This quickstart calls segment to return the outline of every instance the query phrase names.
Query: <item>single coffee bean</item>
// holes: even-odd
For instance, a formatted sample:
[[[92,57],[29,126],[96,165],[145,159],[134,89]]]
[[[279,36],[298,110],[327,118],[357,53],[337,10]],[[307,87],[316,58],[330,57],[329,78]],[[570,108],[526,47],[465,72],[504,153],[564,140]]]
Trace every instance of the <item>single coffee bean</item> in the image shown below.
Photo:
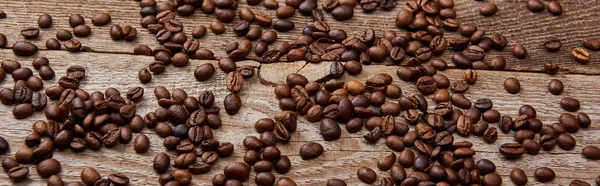
[[[33,55],[38,52],[38,47],[35,45],[29,42],[25,41],[18,41],[13,44],[13,48],[12,49],[14,54],[21,56],[29,56]]]
[[[588,51],[583,48],[579,47],[575,48],[571,51],[571,54],[575,59],[577,61],[580,63],[585,64],[589,62],[590,60],[590,55]],[[13,50],[14,52],[14,49]]]
[[[525,149],[520,145],[522,144],[514,143],[504,143],[506,144],[501,145],[499,149],[499,152],[504,156],[507,158],[518,158],[522,156],[525,152]]]
[[[0,34],[0,48],[6,48],[7,44],[7,39],[5,35],[1,33]]]
[[[91,28],[89,26],[85,25],[79,25],[74,28],[73,29],[73,34],[77,37],[86,37],[90,35],[91,35]]]
[[[18,166],[11,168],[7,173],[9,178],[14,181],[20,181],[24,179],[28,176],[29,172],[29,168],[25,166]]]
[[[537,169],[536,168],[534,175],[537,181],[542,182],[547,182],[551,181],[555,178],[555,174],[553,170],[551,168],[545,167],[541,167]]]
[[[513,52],[512,50],[514,56],[520,59],[524,59],[527,56],[528,52],[527,54],[527,50],[522,44],[518,44],[513,48]]]
[[[558,145],[561,149],[566,150],[571,150],[575,147],[576,143],[576,141],[574,137],[567,133],[562,133],[557,137]]]
[[[46,159],[42,161],[37,164],[37,173],[42,177],[47,178],[51,176],[51,175],[55,175],[59,173],[61,170],[61,163],[54,159],[49,158],[51,159]]]
[[[47,28],[51,27],[53,23],[53,19],[52,18],[49,14],[45,13],[38,18],[38,26],[41,28]]]
[[[229,115],[234,115],[238,113],[241,107],[241,101],[240,96],[234,93],[230,93],[225,97],[224,102],[225,109]]]
[[[39,36],[39,28],[33,27],[29,27],[22,30],[21,31],[21,35],[27,39],[33,39]]]
[[[545,8],[545,4],[540,0],[528,0],[527,5],[528,9],[533,12],[535,13],[543,11]]]
[[[97,182],[96,181],[100,180],[101,178],[100,174],[96,171],[96,169],[89,167],[85,167],[81,172],[80,176],[83,183],[87,185],[95,185],[93,184]]]
[[[553,79],[549,82],[548,87],[549,92],[555,95],[559,95],[563,92],[564,88],[562,81],[561,81],[557,79]]]
[[[560,3],[561,2],[555,1],[550,1],[547,6],[548,11],[552,14],[556,16],[561,15],[563,11],[563,9]]]
[[[582,46],[590,50],[596,51],[600,50],[600,39],[591,38],[587,38],[583,40],[583,42]]]
[[[585,158],[592,160],[596,160],[600,159],[600,148],[596,147],[597,146],[593,146],[589,145],[591,146],[587,146],[582,149],[582,153]]]
[[[516,93],[520,92],[520,84],[518,79],[511,77],[509,78],[507,78],[504,83],[504,87],[506,91],[512,94],[516,94]]]
[[[495,14],[498,10],[497,6],[493,3],[486,3],[480,10],[480,14],[484,16],[490,16]]]
[[[160,174],[161,173],[163,173],[167,171],[170,165],[170,158],[166,153],[162,152],[160,153],[158,153],[154,159],[153,163],[153,167],[156,172]]]
[[[322,146],[318,143],[312,142],[310,142],[305,144],[301,147],[299,152],[302,159],[305,160],[316,158],[322,154],[324,150]]]
[[[528,181],[528,179],[525,173],[522,169],[518,168],[513,168],[510,174],[510,178],[512,182],[516,185],[526,185]]]
[[[357,175],[360,180],[365,183],[370,184],[375,182],[377,177],[377,174],[371,169],[367,167],[360,167],[357,171]]]
[[[563,97],[565,98],[561,99],[560,104],[561,108],[565,109],[566,110],[571,112],[575,112],[575,111],[579,110],[580,106],[580,104],[578,100],[573,98],[567,97]]]
[[[147,136],[143,134],[141,134],[137,136],[134,141],[134,150],[138,153],[143,153],[147,152],[150,146],[150,142]]]
[[[562,44],[561,42],[558,38],[552,37],[553,38],[549,38],[544,44],[546,50],[551,52],[560,50],[561,46],[562,48]]]
[[[377,167],[381,170],[384,171],[386,171],[392,168],[392,167],[396,161],[396,155],[392,152],[378,159]]]
[[[293,30],[295,27],[294,23],[289,20],[285,19],[279,19],[273,23],[273,28],[278,31],[281,32],[287,32]]]

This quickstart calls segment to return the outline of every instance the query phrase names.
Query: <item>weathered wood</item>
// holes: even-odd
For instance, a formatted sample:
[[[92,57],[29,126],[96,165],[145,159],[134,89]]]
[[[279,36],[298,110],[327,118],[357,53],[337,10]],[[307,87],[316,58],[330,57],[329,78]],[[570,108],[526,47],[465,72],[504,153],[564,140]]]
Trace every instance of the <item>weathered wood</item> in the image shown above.
[[[489,53],[488,60],[493,56],[500,55],[505,57],[508,63],[506,69],[510,71],[543,71],[543,63],[555,63],[561,66],[561,73],[592,74],[600,74],[600,59],[597,52],[592,52],[592,59],[590,63],[583,65],[576,62],[572,58],[569,53],[572,48],[580,46],[583,39],[589,37],[600,38],[600,25],[593,22],[597,19],[600,8],[596,2],[571,0],[567,1],[561,1],[565,12],[560,16],[552,16],[549,12],[533,13],[526,9],[525,1],[496,1],[499,11],[495,16],[484,17],[479,14],[479,8],[488,2],[466,1],[455,1],[455,9],[459,18],[463,24],[472,24],[488,31],[488,35],[499,33],[505,35],[509,41],[509,45],[502,51],[493,51]],[[0,21],[1,32],[7,35],[10,45],[18,40],[24,40],[19,31],[28,26],[36,26],[37,17],[43,13],[50,13],[54,18],[54,26],[48,29],[43,29],[38,39],[32,41],[37,45],[45,49],[44,43],[48,39],[54,37],[57,29],[72,30],[68,25],[68,16],[74,13],[80,14],[86,18],[86,23],[92,27],[93,34],[87,38],[79,38],[84,46],[88,46],[99,52],[122,53],[132,53],[135,46],[139,43],[147,44],[153,48],[158,46],[153,35],[139,25],[140,20],[139,7],[135,1],[116,1],[86,0],[68,1],[60,0],[36,1],[30,0],[20,1],[0,0],[3,9],[9,17]],[[332,28],[338,28],[346,30],[349,35],[357,35],[366,28],[374,28],[379,35],[385,30],[398,30],[395,26],[394,20],[397,11],[401,9],[404,2],[400,2],[394,11],[383,11],[379,10],[370,14],[364,14],[358,5],[355,9],[355,15],[352,19],[341,22],[333,21],[330,15],[326,13],[326,18]],[[235,36],[231,30],[231,26],[238,21],[237,16],[233,23],[226,24],[227,33],[217,36],[211,33],[201,40],[201,46],[213,50],[217,56],[225,56],[224,48],[229,42],[241,39]],[[130,25],[138,28],[138,37],[134,42],[114,41],[109,38],[109,29],[111,24]],[[287,33],[279,33],[279,41],[290,41],[301,35],[303,26],[311,24],[311,19],[298,13],[292,18],[297,28]],[[185,26],[186,33],[191,33],[192,28],[199,25],[207,26],[216,19],[211,15],[207,15],[198,10],[193,16],[181,19]],[[108,25],[100,27],[91,26],[91,19],[95,13],[107,12],[112,15],[113,21]],[[545,51],[542,44],[550,37],[556,37],[562,40],[563,46],[560,51],[550,53]],[[522,43],[530,53],[526,59],[520,60],[512,56],[512,47],[518,43]],[[254,11],[267,13],[275,19],[275,11],[267,10],[261,5],[251,6]],[[451,63],[450,57],[455,52],[447,51],[439,57]],[[446,37],[455,37],[457,33],[446,33]],[[240,1],[240,7],[248,6],[244,1]],[[382,64],[392,64],[389,60]],[[284,4],[284,0],[279,0],[280,4]]]
[[[564,96],[574,97],[582,102],[581,112],[587,112],[593,121],[592,126],[572,135],[577,139],[577,147],[571,151],[564,151],[557,147],[551,152],[542,151],[538,156],[527,155],[517,160],[506,160],[496,151],[500,144],[514,141],[511,134],[500,134],[497,142],[493,144],[486,144],[478,137],[463,138],[456,135],[456,141],[468,140],[474,143],[474,148],[477,152],[476,159],[486,158],[495,162],[505,184],[512,185],[508,177],[512,168],[517,167],[524,169],[529,177],[530,184],[541,185],[532,177],[535,169],[542,166],[553,167],[558,177],[549,185],[567,185],[572,179],[582,179],[591,183],[600,171],[600,161],[585,160],[580,154],[582,148],[586,145],[600,145],[600,111],[595,107],[600,101],[600,87],[597,83],[598,76],[570,75],[559,75],[553,76],[537,73],[478,71],[479,81],[469,89],[467,97],[473,100],[486,97],[494,100],[494,108],[502,113],[515,117],[521,104],[529,104],[535,107],[541,120],[547,125],[557,121],[557,117],[565,111],[559,108],[559,100]],[[216,95],[216,105],[222,108],[222,100],[228,92],[225,87],[225,74],[219,69],[209,81],[197,82],[193,77],[193,69],[199,64],[215,61],[203,61],[193,60],[189,66],[182,68],[168,67],[166,73],[154,77],[151,83],[142,86],[138,81],[136,71],[146,66],[151,57],[116,54],[72,53],[61,51],[42,51],[37,55],[48,57],[57,74],[57,78],[46,82],[45,88],[56,84],[58,77],[64,75],[66,68],[71,65],[81,65],[86,67],[87,77],[83,80],[81,88],[88,91],[103,91],[109,87],[115,87],[123,92],[132,87],[141,86],[145,91],[144,99],[136,104],[138,113],[142,115],[159,108],[152,92],[155,86],[161,85],[171,89],[176,87],[185,89],[190,96],[197,96],[201,90],[212,90]],[[349,185],[364,185],[356,178],[356,171],[361,165],[376,169],[379,177],[389,176],[389,172],[378,171],[376,167],[377,158],[390,151],[381,139],[376,145],[367,144],[362,137],[367,131],[363,130],[355,134],[350,134],[343,130],[341,139],[325,142],[319,134],[319,124],[306,121],[303,117],[299,117],[298,131],[292,134],[290,143],[278,145],[284,155],[289,155],[293,165],[291,171],[284,175],[276,174],[276,178],[285,176],[294,178],[300,185],[322,185],[330,178],[338,178],[346,180]],[[245,150],[241,143],[245,136],[258,136],[253,127],[255,121],[264,117],[272,117],[279,111],[278,102],[273,93],[272,84],[284,82],[286,75],[291,72],[298,72],[305,75],[311,80],[323,79],[327,72],[329,63],[314,64],[292,63],[261,64],[259,76],[247,79],[241,93],[243,107],[238,115],[230,116],[221,111],[223,127],[215,131],[216,138],[221,141],[232,142],[235,146],[233,157],[221,158],[208,174],[193,176],[193,183],[197,185],[210,185],[210,181],[215,174],[221,173],[225,166],[232,162],[241,161]],[[149,136],[152,145],[148,153],[136,154],[131,143],[126,145],[120,144],[110,149],[104,148],[97,152],[88,149],[81,153],[74,153],[70,150],[56,151],[53,156],[62,163],[63,168],[60,174],[66,181],[78,181],[80,172],[86,166],[95,167],[104,176],[116,172],[121,172],[129,176],[134,185],[156,185],[158,176],[151,167],[152,160],[157,153],[165,151],[162,145],[163,139],[154,134],[152,130],[144,129],[143,133]],[[0,134],[11,143],[11,152],[0,157],[13,156],[16,151],[24,147],[23,138],[31,132],[31,125],[35,120],[45,119],[42,112],[36,112],[34,116],[21,120],[15,120],[12,115],[12,106],[0,105]],[[317,159],[305,161],[300,158],[298,151],[301,145],[309,141],[317,141],[325,147],[325,153]],[[370,77],[378,73],[395,74],[396,67],[380,66],[367,66],[359,76],[344,76],[342,80],[356,79],[363,82]],[[506,94],[501,85],[505,78],[512,76],[520,79],[523,91],[516,95]],[[564,93],[558,97],[547,93],[546,84],[550,78],[560,78],[566,85]],[[29,179],[16,185],[45,185],[46,180],[37,176],[34,164],[28,164],[30,171]],[[18,59],[24,66],[31,67],[31,61],[36,57],[15,57],[10,50],[0,50],[1,58]],[[400,85],[405,96],[417,93],[412,83],[402,82],[393,74],[395,84]],[[462,79],[462,70],[448,70],[441,73],[453,80]],[[0,173],[0,186],[13,184],[4,173]],[[8,77],[0,87],[12,87],[14,82]],[[258,66],[256,62],[243,61],[243,64]],[[251,179],[244,184],[253,185],[253,172]],[[169,152],[172,158],[176,157],[174,152]],[[396,120],[404,120],[398,116]]]

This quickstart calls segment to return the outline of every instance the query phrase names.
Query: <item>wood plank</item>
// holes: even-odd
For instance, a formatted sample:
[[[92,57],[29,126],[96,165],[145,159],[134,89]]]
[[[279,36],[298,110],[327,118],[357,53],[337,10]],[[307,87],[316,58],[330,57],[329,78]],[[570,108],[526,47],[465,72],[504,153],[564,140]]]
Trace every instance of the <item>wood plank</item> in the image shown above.
[[[478,71],[479,81],[469,89],[467,97],[473,100],[486,97],[494,101],[494,108],[505,114],[515,117],[521,104],[531,104],[538,110],[538,117],[546,124],[556,123],[558,115],[564,112],[558,105],[561,96],[569,96],[579,99],[582,103],[581,111],[589,114],[593,122],[592,126],[573,135],[577,140],[577,147],[571,151],[565,151],[557,148],[549,152],[542,151],[538,156],[526,155],[518,160],[506,160],[496,151],[500,144],[513,141],[512,134],[500,134],[497,142],[493,144],[486,144],[478,137],[463,138],[456,136],[456,141],[468,140],[474,143],[474,148],[477,152],[476,159],[486,158],[495,162],[505,184],[512,185],[508,177],[512,168],[519,167],[525,169],[531,184],[539,185],[532,176],[535,169],[542,166],[553,167],[558,177],[549,185],[567,185],[572,179],[582,179],[592,183],[600,170],[600,161],[585,160],[580,154],[582,148],[587,145],[600,146],[600,113],[596,105],[600,102],[599,85],[595,82],[598,76],[570,75],[559,75],[553,76],[537,73]],[[48,57],[59,78],[69,65],[81,65],[86,67],[87,76],[82,83],[82,89],[89,91],[103,91],[108,87],[117,87],[121,92],[135,86],[142,86],[145,90],[144,99],[137,103],[139,115],[155,110],[158,106],[152,93],[155,86],[162,85],[169,89],[177,87],[185,89],[189,95],[197,96],[201,90],[212,90],[216,95],[216,105],[222,108],[222,100],[228,92],[225,87],[225,74],[219,70],[209,82],[197,82],[193,77],[193,69],[199,64],[215,61],[204,61],[192,60],[190,66],[182,68],[169,67],[165,73],[154,77],[151,83],[144,85],[139,84],[136,73],[130,73],[145,67],[151,57],[118,54],[72,53],[61,51],[41,51],[38,55]],[[365,143],[362,137],[368,131],[364,130],[355,134],[350,134],[343,130],[341,138],[335,141],[324,141],[320,135],[318,123],[310,123],[300,116],[298,130],[293,134],[290,143],[278,145],[284,155],[290,156],[293,166],[291,171],[284,175],[276,174],[277,177],[287,176],[293,178],[301,185],[322,185],[330,178],[338,178],[346,180],[350,185],[364,185],[356,178],[356,171],[361,165],[376,169],[377,158],[390,151],[381,140],[375,145]],[[241,161],[245,150],[241,142],[247,136],[258,136],[253,127],[254,122],[261,118],[274,116],[279,110],[277,99],[273,95],[272,84],[283,82],[287,73],[298,72],[304,74],[311,80],[322,79],[327,70],[328,63],[314,64],[290,63],[260,64],[260,78],[256,76],[245,81],[241,94],[243,107],[238,115],[230,116],[222,112],[220,116],[224,124],[222,128],[215,131],[216,139],[234,143],[236,152],[230,157],[220,159],[214,168],[207,174],[193,176],[193,183],[199,185],[208,185],[215,174],[221,173],[225,166],[232,162]],[[165,151],[161,144],[163,139],[154,134],[152,130],[144,129],[143,133],[149,136],[152,145],[148,153],[136,154],[131,143],[126,145],[121,144],[111,149],[104,148],[97,152],[88,149],[81,153],[74,153],[70,150],[56,151],[53,157],[62,162],[63,169],[60,175],[67,181],[78,181],[80,172],[86,166],[96,167],[103,177],[115,172],[122,172],[128,176],[134,185],[156,185],[158,176],[150,166],[154,157],[157,153]],[[12,106],[0,105],[0,135],[7,139],[11,145],[11,152],[0,156],[0,158],[11,156],[19,149],[24,147],[23,138],[31,132],[31,126],[34,121],[44,118],[43,113],[37,111],[33,117],[16,121],[12,116]],[[300,159],[298,151],[300,146],[309,141],[317,141],[325,147],[325,153],[317,159],[305,161]],[[342,80],[356,79],[363,82],[370,77],[378,73],[395,73],[396,67],[376,66],[367,66],[359,76],[344,76]],[[501,88],[504,77],[514,76],[521,80],[523,91],[516,95],[510,95]],[[559,96],[550,95],[545,88],[550,78],[560,78],[566,85],[565,92]],[[29,164],[31,173],[28,179],[16,185],[44,185],[46,180],[38,176],[33,165]],[[15,57],[10,50],[0,50],[0,57],[19,60],[24,66],[31,67],[30,62],[35,57]],[[405,95],[411,95],[417,93],[412,84],[401,81],[393,74],[395,84],[401,87]],[[441,73],[453,80],[461,79],[462,70],[448,70]],[[13,184],[4,173],[0,173],[0,185]],[[0,87],[12,87],[14,82],[9,78],[0,84]],[[388,176],[389,172],[377,171],[379,177]],[[47,82],[46,87],[56,84],[57,78]],[[240,63],[257,66],[256,62],[245,61]],[[253,178],[244,183],[250,185],[254,183]],[[168,152],[171,157],[175,157],[175,152]]]
[[[526,9],[525,1],[493,1],[498,5],[499,11],[495,16],[484,17],[479,14],[478,9],[485,2],[467,1],[456,1],[455,9],[459,18],[463,24],[472,24],[487,30],[489,34],[501,33],[509,39],[509,45],[502,51],[493,51],[489,53],[488,61],[493,56],[499,55],[505,57],[508,63],[506,69],[510,71],[543,71],[543,63],[555,63],[561,65],[561,73],[590,74],[600,74],[600,61],[599,52],[592,52],[592,61],[584,66],[574,61],[569,53],[572,48],[580,46],[583,39],[589,37],[600,38],[600,25],[591,21],[597,19],[600,8],[594,5],[594,1],[579,1],[573,0],[561,1],[565,12],[560,16],[552,16],[546,12],[535,14]],[[38,39],[32,41],[43,49],[46,40],[55,36],[56,29],[71,29],[68,25],[68,16],[72,13],[78,13],[85,17],[90,26],[90,18],[97,13],[107,12],[112,15],[113,20],[111,24],[130,25],[138,28],[138,37],[134,42],[116,41],[111,40],[108,36],[110,25],[99,27],[92,26],[93,35],[87,38],[80,38],[84,46],[88,46],[99,52],[122,53],[132,53],[135,46],[139,43],[147,44],[153,48],[158,45],[153,36],[140,26],[139,6],[133,1],[79,0],[75,1],[51,0],[41,2],[30,0],[18,1],[0,0],[3,5],[3,9],[8,15],[7,19],[0,20],[1,32],[7,35],[10,44],[23,39],[19,31],[27,26],[35,26],[38,16],[44,13],[50,13],[54,18],[55,25],[49,29],[43,29]],[[369,14],[364,14],[359,6],[355,8],[355,15],[352,19],[341,22],[335,22],[328,13],[326,17],[332,28],[340,28],[348,31],[348,35],[357,35],[365,28],[374,28],[378,34],[389,29],[397,30],[394,24],[395,13],[402,8],[399,4],[394,11],[379,11]],[[227,23],[227,33],[217,36],[210,32],[202,41],[201,46],[212,49],[217,56],[225,56],[224,47],[231,41],[239,40],[231,30],[232,23]],[[310,17],[305,17],[298,14],[292,18],[296,25],[296,29],[287,33],[279,33],[279,41],[291,41],[300,35],[303,27],[311,22]],[[215,19],[210,15],[206,15],[198,11],[194,16],[180,20],[186,25],[185,30],[189,34],[195,25],[207,25]],[[551,53],[545,51],[543,44],[551,35],[562,40],[563,47],[560,51]],[[512,47],[518,43],[522,43],[529,50],[529,55],[525,60],[520,60],[512,56]],[[249,6],[255,11],[265,12],[275,18],[274,10],[267,10],[262,6]],[[450,58],[453,52],[447,51],[440,57],[450,63]],[[457,33],[448,33],[446,37],[455,37]],[[240,7],[247,7],[244,1],[240,1]],[[392,63],[389,60],[382,64],[388,65]],[[285,0],[278,0],[282,5]],[[22,11],[21,7],[29,7]]]

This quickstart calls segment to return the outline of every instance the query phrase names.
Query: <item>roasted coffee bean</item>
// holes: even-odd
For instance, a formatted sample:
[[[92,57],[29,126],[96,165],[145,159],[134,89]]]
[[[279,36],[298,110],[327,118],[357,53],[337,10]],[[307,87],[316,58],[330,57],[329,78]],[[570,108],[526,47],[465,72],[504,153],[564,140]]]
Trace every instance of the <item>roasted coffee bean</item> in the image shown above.
[[[561,81],[557,79],[553,79],[549,82],[548,87],[549,92],[555,95],[559,95],[563,92],[564,88],[562,81]]]
[[[239,96],[239,95],[232,93],[226,96],[224,100],[225,109],[229,115],[234,115],[238,113],[241,107],[241,100]]]
[[[320,126],[320,132],[324,139],[329,141],[330,140],[334,140],[339,138],[341,134],[341,129],[339,125],[335,120],[327,118],[326,118],[322,120]]]
[[[575,147],[576,143],[576,141],[574,137],[567,133],[563,133],[559,135],[558,135],[557,139],[558,145],[561,149],[566,150],[571,150]]]
[[[147,136],[143,134],[141,134],[137,136],[134,141],[134,150],[138,153],[143,153],[147,152],[150,146],[150,142]]]
[[[367,167],[360,167],[357,171],[357,175],[359,179],[363,182],[368,184],[373,183],[376,181],[377,175],[373,170]]]
[[[73,34],[77,37],[86,37],[92,34],[90,26],[84,25],[79,25],[73,28]]]
[[[589,62],[590,60],[590,53],[586,50],[584,48],[579,47],[575,48],[570,52],[574,59],[580,63],[585,64]],[[14,49],[13,50],[14,52]]]
[[[518,58],[520,59],[524,59],[527,55],[527,51],[525,47],[521,44],[517,44],[513,49],[513,55]]]
[[[301,147],[299,153],[302,159],[305,160],[316,158],[322,154],[324,150],[322,146],[318,143],[312,142],[308,142]]]
[[[15,182],[20,181],[24,179],[28,176],[29,172],[29,168],[25,166],[17,166],[12,168],[7,171],[8,177]]]
[[[101,178],[100,174],[96,171],[96,169],[89,167],[85,167],[81,172],[80,176],[83,183],[87,185],[94,185],[97,181],[101,179]]]
[[[600,148],[596,147],[597,146],[593,146],[589,145],[591,146],[587,146],[582,149],[582,153],[585,158],[593,160],[597,160],[600,159]]]
[[[555,178],[555,174],[553,170],[550,168],[546,167],[542,167],[535,170],[534,176],[538,182],[547,182],[551,181]]]
[[[6,48],[7,44],[7,39],[5,35],[1,33],[0,34],[0,48]]]
[[[577,115],[576,117],[580,125],[580,127],[584,128],[588,128],[591,124],[591,120],[587,114],[582,112],[578,114]]]
[[[12,49],[14,54],[15,54],[19,56],[29,56],[33,55],[38,52],[38,47],[35,45],[29,42],[25,41],[18,41],[13,44],[13,48]]]
[[[583,42],[582,46],[590,50],[596,51],[600,50],[600,39],[591,38],[587,38],[583,40]]]
[[[64,42],[64,46],[67,51],[72,52],[76,52],[81,50],[81,42],[77,39],[71,39],[69,40]]]
[[[33,27],[29,27],[22,30],[21,29],[21,34],[24,38],[29,39],[33,39],[37,37],[38,37],[39,33],[39,28]]]
[[[565,109],[566,110],[571,112],[575,112],[575,111],[579,110],[580,106],[580,104],[578,100],[573,98],[567,97],[563,97],[565,98],[561,99],[560,104],[561,108]]]
[[[501,145],[499,149],[499,152],[504,156],[507,158],[518,158],[522,156],[525,152],[525,149],[520,145],[522,144],[514,143],[504,143],[506,144]]]
[[[504,83],[504,87],[506,91],[512,94],[516,94],[516,93],[520,92],[521,88],[520,89],[520,84],[518,79],[511,77],[509,78],[507,78]]]
[[[281,32],[287,32],[293,30],[295,26],[294,23],[289,20],[285,19],[277,19],[273,24],[273,28],[278,31]]]
[[[490,16],[495,14],[498,10],[497,6],[493,3],[486,3],[480,10],[480,14],[486,16]]]
[[[542,1],[538,0],[528,0],[527,5],[528,9],[533,12],[535,13],[543,11],[545,9],[545,5]]]

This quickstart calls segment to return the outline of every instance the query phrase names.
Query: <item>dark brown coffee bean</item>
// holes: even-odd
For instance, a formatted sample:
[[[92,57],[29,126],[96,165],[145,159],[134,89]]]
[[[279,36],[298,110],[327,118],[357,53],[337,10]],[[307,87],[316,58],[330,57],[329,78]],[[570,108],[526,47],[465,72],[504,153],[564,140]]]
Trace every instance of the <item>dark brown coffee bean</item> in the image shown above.
[[[0,48],[6,48],[7,44],[7,39],[5,35],[1,33],[0,34]]]
[[[17,166],[8,170],[7,174],[10,179],[16,182],[16,181],[20,181],[24,179],[28,176],[29,172],[29,168],[25,166]]]
[[[39,28],[33,27],[29,27],[22,30],[21,29],[21,34],[24,38],[29,39],[33,39],[39,36]]]
[[[527,5],[528,9],[533,12],[535,13],[543,11],[545,9],[545,5],[542,1],[538,0],[528,0]]]
[[[563,92],[564,88],[562,81],[561,81],[557,79],[553,79],[549,82],[548,87],[549,92],[555,95],[559,95]]]
[[[522,156],[525,152],[525,149],[520,145],[522,144],[514,143],[506,143],[502,145],[501,145],[499,149],[499,152],[504,156],[507,158],[518,158]]]
[[[95,185],[93,184],[97,182],[96,181],[100,180],[101,178],[100,174],[96,171],[96,169],[89,167],[85,167],[81,172],[80,176],[83,183],[87,185]]]
[[[19,56],[29,56],[33,55],[38,52],[38,47],[35,45],[29,42],[23,41],[18,41],[13,44],[13,48],[12,49],[14,54],[18,55]]]
[[[566,110],[571,112],[575,112],[575,111],[579,110],[580,106],[580,104],[578,100],[573,98],[567,97],[563,97],[565,98],[561,99],[560,104],[561,108],[565,109]]]
[[[323,149],[322,145],[319,144],[314,142],[310,142],[305,144],[301,147],[299,152],[302,159],[305,160],[311,159],[315,158],[319,156],[323,153],[324,149]]]
[[[39,27],[42,28],[48,28],[52,26],[53,24],[53,20],[51,16],[49,14],[45,13],[38,18],[38,22],[37,22]]]
[[[370,184],[375,182],[377,177],[376,173],[371,169],[367,167],[360,167],[357,171],[357,175],[358,177],[362,182]]]
[[[585,158],[593,160],[597,160],[600,159],[600,148],[599,148],[595,146],[591,146],[591,145],[583,148],[582,153]]]
[[[510,93],[513,94],[519,93],[521,89],[520,86],[519,80],[515,78],[511,77],[505,80],[504,85],[505,90]]]
[[[225,109],[229,115],[234,115],[238,113],[241,107],[242,103],[240,98],[239,95],[232,93],[226,96],[224,100]]]
[[[89,26],[85,25],[79,25],[73,28],[73,34],[77,37],[86,37],[90,35],[91,35],[91,28]]]
[[[153,163],[153,167],[156,172],[160,174],[161,173],[163,173],[167,171],[170,165],[170,158],[166,153],[162,152],[160,153],[158,153],[154,159]]]
[[[137,136],[134,141],[134,149],[136,152],[137,153],[143,153],[147,152],[150,146],[150,142],[147,136],[143,134],[141,134]]]
[[[490,16],[495,14],[498,10],[497,6],[493,3],[487,3],[489,4],[485,4],[480,10],[480,14],[484,16]]]
[[[554,171],[550,168],[546,167],[542,167],[535,170],[534,176],[538,182],[548,182],[553,180],[555,176],[555,175]]]

